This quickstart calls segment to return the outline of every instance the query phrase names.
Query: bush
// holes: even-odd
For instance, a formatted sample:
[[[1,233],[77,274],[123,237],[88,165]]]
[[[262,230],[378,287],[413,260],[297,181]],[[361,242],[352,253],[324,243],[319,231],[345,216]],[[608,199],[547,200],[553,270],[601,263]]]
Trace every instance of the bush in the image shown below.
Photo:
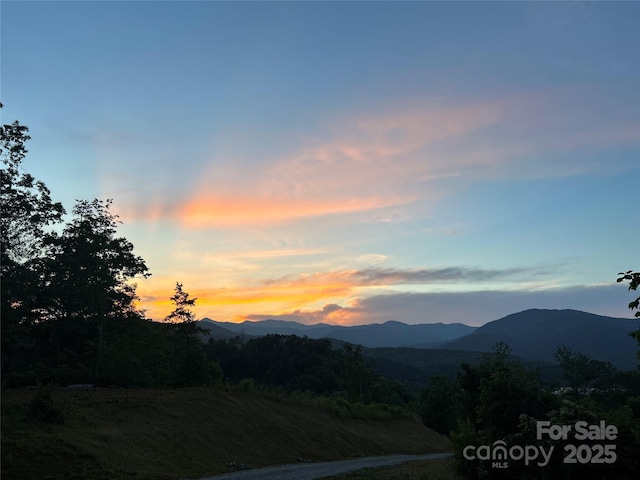
[[[62,406],[52,398],[50,390],[45,388],[39,388],[37,393],[33,400],[28,405],[29,413],[36,419],[44,422],[53,423],[64,423],[64,412]]]
[[[238,385],[238,390],[242,392],[247,393],[255,390],[255,387],[253,379],[249,378],[244,378]]]

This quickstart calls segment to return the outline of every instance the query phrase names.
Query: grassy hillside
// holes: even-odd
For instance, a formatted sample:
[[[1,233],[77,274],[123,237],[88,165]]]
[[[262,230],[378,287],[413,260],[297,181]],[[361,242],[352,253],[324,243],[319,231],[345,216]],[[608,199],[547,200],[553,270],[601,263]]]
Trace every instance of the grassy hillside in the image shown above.
[[[213,389],[169,390],[114,390],[75,392],[59,389],[51,392],[52,403],[42,396],[40,403],[34,402],[39,393],[33,390],[3,391],[2,438],[2,480],[55,479],[162,479],[195,478],[231,470],[227,465],[231,462],[257,467],[295,462],[298,456],[316,461],[342,459],[356,455],[379,455],[397,453],[424,453],[446,451],[448,447],[446,439],[423,426],[419,420],[400,416],[383,419],[359,419],[339,417],[325,412],[315,405],[286,398],[268,398],[254,392],[231,392]]]

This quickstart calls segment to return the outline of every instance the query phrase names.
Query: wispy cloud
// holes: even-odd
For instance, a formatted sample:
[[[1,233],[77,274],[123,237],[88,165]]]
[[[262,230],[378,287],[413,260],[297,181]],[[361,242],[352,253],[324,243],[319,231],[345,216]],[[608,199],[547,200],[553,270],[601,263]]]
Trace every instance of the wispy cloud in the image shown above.
[[[298,256],[305,256],[323,254],[330,252],[330,249],[294,249],[291,248],[287,249],[264,250],[248,251],[244,251],[222,254],[216,254],[215,257],[221,259],[243,259],[247,258],[252,259],[275,258]]]
[[[526,268],[517,268],[496,270],[452,267],[447,268],[404,270],[393,269],[389,268],[385,269],[375,268],[354,271],[351,275],[354,280],[363,285],[386,285],[409,284],[440,283],[463,281],[472,283],[500,279],[512,279],[525,274],[531,274],[532,269]]]
[[[429,269],[409,269],[377,268],[373,267],[364,269],[355,269],[309,274],[304,274],[265,281],[269,286],[280,285],[286,286],[323,284],[336,282],[354,287],[423,284],[436,284],[457,282],[474,283],[491,281],[495,280],[530,281],[533,275],[542,275],[548,273],[547,269],[533,268],[487,269],[456,267]]]
[[[438,106],[412,107],[410,111],[396,111],[346,118],[329,127],[322,138],[311,140],[296,153],[286,156],[257,169],[224,174],[225,178],[235,178],[231,192],[225,184],[213,188],[218,170],[205,175],[194,195],[175,212],[186,226],[229,226],[247,224],[270,224],[295,221],[302,218],[339,215],[383,209],[432,198],[437,198],[440,194],[435,187],[428,190],[422,189],[419,183],[459,173],[445,170],[447,159],[418,155],[426,146],[453,139],[496,123],[503,115],[504,101],[458,106]]]
[[[561,153],[578,149],[589,151],[602,146],[619,145],[637,145],[640,140],[640,128],[632,110],[601,91],[576,88],[571,91],[563,90],[514,94],[482,99],[416,100],[366,113],[350,113],[334,119],[313,138],[302,139],[292,134],[291,144],[282,147],[294,152],[280,156],[274,151],[259,162],[238,161],[221,168],[219,159],[212,160],[212,167],[200,172],[196,185],[172,199],[173,203],[143,201],[125,211],[126,216],[154,221],[167,218],[188,228],[197,228],[281,225],[312,218],[381,212],[376,218],[403,218],[381,213],[396,208],[407,214],[418,204],[423,212],[426,204],[451,193],[451,185],[442,180],[456,179],[465,183],[483,180],[553,177],[598,172],[604,168],[601,161],[563,161]],[[628,167],[611,160],[607,172]]]

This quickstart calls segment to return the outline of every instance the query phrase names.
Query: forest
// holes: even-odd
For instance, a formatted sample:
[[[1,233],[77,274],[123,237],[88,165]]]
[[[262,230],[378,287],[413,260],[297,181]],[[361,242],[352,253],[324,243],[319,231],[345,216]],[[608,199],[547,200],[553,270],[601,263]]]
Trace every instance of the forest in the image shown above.
[[[563,388],[543,383],[538,372],[526,368],[511,356],[508,345],[497,344],[493,353],[483,355],[478,365],[461,364],[455,377],[436,376],[418,393],[375,372],[370,362],[363,357],[361,347],[347,344],[335,349],[330,340],[294,336],[270,335],[245,341],[241,338],[214,341],[197,323],[193,309],[195,302],[179,282],[169,297],[175,308],[163,321],[152,321],[138,308],[135,281],[151,275],[144,259],[136,255],[132,243],[118,234],[119,218],[111,212],[112,200],[77,200],[69,215],[44,184],[25,171],[22,165],[27,153],[28,128],[17,122],[2,126],[0,143],[1,171],[1,266],[2,390],[30,386],[85,384],[102,387],[134,388],[195,387],[223,388],[227,385],[258,385],[361,405],[377,405],[388,411],[419,413],[425,425],[450,437],[458,472],[469,478],[638,478],[640,470],[640,372],[619,372],[606,362],[595,361],[568,349],[559,349],[555,356],[564,374]],[[515,462],[507,469],[492,468],[491,462],[463,457],[467,445],[488,445],[500,440],[513,445],[537,444],[535,423],[542,420],[559,425],[573,425],[582,420],[591,425],[603,421],[616,427],[615,462],[566,464],[558,454],[542,467]],[[640,274],[630,271],[621,273],[618,282],[629,282],[629,289],[635,290],[640,282]],[[44,408],[32,412],[43,421],[58,421]],[[545,445],[557,445],[559,450],[567,442],[544,440]],[[637,299],[629,307],[638,309]],[[632,333],[640,343],[640,333]]]

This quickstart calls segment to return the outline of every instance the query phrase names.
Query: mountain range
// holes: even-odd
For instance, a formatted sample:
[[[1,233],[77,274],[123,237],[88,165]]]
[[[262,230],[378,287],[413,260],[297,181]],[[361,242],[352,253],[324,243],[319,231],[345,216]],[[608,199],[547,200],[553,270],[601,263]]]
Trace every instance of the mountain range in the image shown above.
[[[306,325],[295,322],[275,320],[268,320],[255,322],[247,321],[241,323],[219,322],[204,318],[201,322],[202,327],[209,329],[213,338],[229,338],[244,334],[245,338],[252,336],[260,336],[271,334],[306,336],[310,338],[329,338],[355,344],[360,344],[366,347],[393,347],[423,345],[435,346],[447,341],[453,340],[473,332],[475,328],[460,323],[448,324],[439,323],[410,325],[395,321],[389,321],[382,324],[375,324],[352,326],[339,326],[324,324]]]
[[[388,347],[412,347],[418,351],[414,355],[426,355],[428,350],[489,352],[498,341],[507,342],[515,356],[537,361],[554,361],[553,355],[559,346],[565,346],[582,353],[590,358],[610,362],[618,368],[625,370],[637,368],[638,344],[628,333],[640,329],[640,320],[609,317],[575,310],[550,310],[532,309],[516,313],[488,323],[480,327],[472,327],[461,323],[449,324],[438,323],[410,325],[395,321],[389,321],[384,323],[354,326],[339,326],[324,324],[306,325],[291,321],[269,320],[256,322],[246,321],[242,323],[218,322],[208,319],[201,320],[199,325],[208,330],[213,338],[232,338],[243,335],[245,339],[268,334],[297,335],[312,338],[329,338],[373,348]]]

